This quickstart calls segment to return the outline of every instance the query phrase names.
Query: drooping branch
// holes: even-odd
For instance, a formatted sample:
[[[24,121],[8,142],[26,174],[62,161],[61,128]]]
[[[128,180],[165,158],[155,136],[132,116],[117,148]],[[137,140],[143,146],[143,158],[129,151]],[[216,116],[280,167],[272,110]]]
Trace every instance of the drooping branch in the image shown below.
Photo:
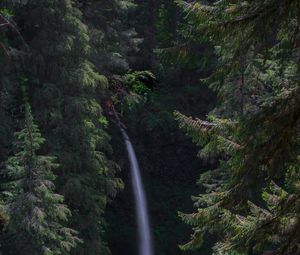
[[[26,50],[29,50],[29,47],[25,40],[15,25],[11,22],[4,16],[0,13],[0,28],[2,27],[6,27],[6,26],[10,28],[14,33],[16,33],[21,40],[23,45],[25,46]]]

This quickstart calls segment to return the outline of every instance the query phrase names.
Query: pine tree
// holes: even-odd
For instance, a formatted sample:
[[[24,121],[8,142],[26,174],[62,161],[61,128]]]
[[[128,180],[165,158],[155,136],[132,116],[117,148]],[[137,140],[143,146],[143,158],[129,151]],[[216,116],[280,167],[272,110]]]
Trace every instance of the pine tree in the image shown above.
[[[25,125],[23,129],[15,134],[15,154],[9,158],[5,164],[5,169],[1,172],[2,180],[2,189],[4,190],[5,202],[5,209],[9,219],[6,232],[7,239],[3,244],[3,254],[68,254],[79,240],[76,236],[76,231],[66,227],[65,223],[70,214],[70,210],[63,203],[63,196],[54,193],[55,187],[53,183],[55,177],[52,171],[58,167],[54,157],[39,155],[38,152],[44,141],[38,128],[34,122],[29,104],[25,103]]]

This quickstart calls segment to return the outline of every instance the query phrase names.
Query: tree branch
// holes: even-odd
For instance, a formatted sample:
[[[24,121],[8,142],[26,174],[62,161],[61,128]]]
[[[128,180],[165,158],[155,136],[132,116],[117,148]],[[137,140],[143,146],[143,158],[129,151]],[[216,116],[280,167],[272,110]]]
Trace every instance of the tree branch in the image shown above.
[[[0,13],[0,21],[4,22],[1,25],[0,23],[0,27],[4,27],[6,26],[10,27],[12,31],[16,33],[21,40],[23,44],[26,48],[28,51],[29,49],[29,47],[25,40],[19,31],[14,24],[13,24],[6,18]]]

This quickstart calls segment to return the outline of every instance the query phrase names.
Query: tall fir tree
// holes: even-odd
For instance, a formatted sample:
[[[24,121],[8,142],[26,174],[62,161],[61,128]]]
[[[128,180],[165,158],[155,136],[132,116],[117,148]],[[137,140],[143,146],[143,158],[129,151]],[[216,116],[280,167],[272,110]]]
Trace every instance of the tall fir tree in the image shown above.
[[[95,66],[97,71],[105,75],[109,78],[113,75],[121,75],[129,71],[131,67],[130,66],[134,61],[134,56],[138,50],[138,47],[142,39],[138,37],[136,32],[129,21],[129,15],[135,10],[136,6],[132,0],[121,1],[117,0],[100,2],[95,0],[93,1],[76,1],[78,7],[82,12],[83,16],[82,19],[88,27],[88,32],[90,39],[91,50],[89,55],[91,61]]]
[[[104,116],[101,105],[105,103],[109,86],[108,79],[98,73],[103,73],[109,78],[115,74],[124,74],[130,69],[129,65],[132,60],[127,56],[135,51],[140,40],[127,21],[127,13],[135,7],[131,1],[93,1],[49,0],[44,1],[26,0],[22,1],[1,1],[0,11],[13,27],[1,27],[0,46],[4,46],[0,53],[9,53],[1,71],[0,103],[1,105],[0,114],[5,124],[0,126],[0,136],[4,143],[0,145],[0,160],[5,159],[10,152],[10,145],[13,131],[20,121],[20,109],[21,100],[19,84],[26,83],[37,122],[46,138],[43,151],[56,156],[60,165],[55,171],[57,178],[55,182],[60,194],[64,195],[72,214],[69,226],[77,230],[84,242],[72,250],[72,254],[108,254],[109,250],[103,238],[105,221],[103,217],[106,205],[123,185],[122,181],[114,176],[119,168],[110,158],[111,153],[110,138],[106,130],[108,121]]]
[[[219,62],[214,74],[207,82],[218,92],[222,102],[206,121],[187,117],[177,112],[176,116],[180,124],[201,148],[200,156],[219,159],[219,168],[202,174],[199,183],[207,192],[194,197],[197,212],[190,214],[180,214],[184,221],[192,226],[194,231],[190,242],[182,246],[183,249],[196,249],[201,247],[207,235],[212,235],[216,241],[213,247],[214,254],[299,254],[299,195],[299,174],[298,170],[299,158],[299,80],[299,6],[298,1],[238,1],[196,2],[192,3],[177,1],[184,10],[193,24],[193,28],[215,46]]]
[[[76,7],[78,3],[68,0],[64,1],[54,0],[39,1],[29,0],[26,5],[19,9],[17,15],[21,30],[31,50],[31,55],[27,63],[28,68],[25,72],[28,79],[29,92],[32,98],[34,112],[38,123],[47,140],[45,147],[52,154],[57,156],[60,166],[57,171],[58,177],[56,182],[59,192],[64,195],[72,214],[70,226],[78,231],[83,243],[72,250],[71,254],[108,254],[109,250],[103,238],[104,226],[105,222],[103,216],[107,203],[123,185],[120,179],[116,178],[115,174],[118,168],[109,158],[111,153],[110,138],[106,131],[107,121],[103,115],[101,105],[104,92],[108,87],[107,79],[96,72],[94,66],[90,61],[90,55],[91,49],[88,26],[84,23],[81,10]]]
[[[38,154],[40,147],[45,141],[42,137],[40,132],[37,126],[34,122],[29,103],[25,103],[25,123],[24,128],[19,132],[15,133],[15,154],[9,158],[5,164],[5,168],[1,173],[2,188],[5,200],[5,211],[8,216],[8,223],[6,229],[2,250],[4,254],[69,254],[71,248],[75,247],[79,240],[76,236],[76,231],[66,227],[67,218],[70,216],[70,212],[66,205],[63,204],[63,196],[54,193],[55,187],[53,182],[55,178],[53,170],[59,166],[55,162],[55,158],[50,156],[44,156]]]

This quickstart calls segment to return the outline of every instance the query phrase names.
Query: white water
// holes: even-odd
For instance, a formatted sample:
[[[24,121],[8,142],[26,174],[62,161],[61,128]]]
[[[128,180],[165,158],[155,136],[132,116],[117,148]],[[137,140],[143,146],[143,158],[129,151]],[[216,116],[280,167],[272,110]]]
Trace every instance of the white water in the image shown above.
[[[135,199],[137,219],[138,232],[139,240],[139,255],[153,255],[153,251],[150,231],[150,227],[147,207],[146,198],[142,181],[139,167],[137,159],[133,147],[129,138],[125,130],[121,129],[126,145],[129,159],[130,161],[132,181],[133,191]]]

